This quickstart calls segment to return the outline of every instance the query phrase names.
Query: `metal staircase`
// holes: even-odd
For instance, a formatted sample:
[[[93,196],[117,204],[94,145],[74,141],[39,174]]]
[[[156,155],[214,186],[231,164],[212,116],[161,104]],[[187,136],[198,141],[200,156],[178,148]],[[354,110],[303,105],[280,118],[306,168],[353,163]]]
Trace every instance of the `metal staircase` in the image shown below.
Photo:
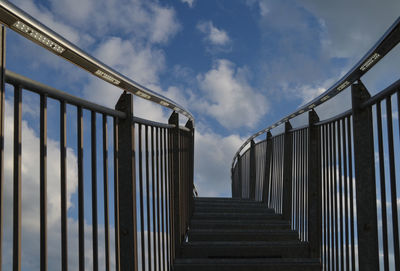
[[[226,198],[195,198],[194,211],[187,236],[187,241],[182,244],[180,254],[175,261],[174,270],[178,271],[189,270],[193,271],[202,270],[228,270],[232,271],[247,270],[321,270],[320,260],[310,257],[308,243],[300,241],[298,233],[290,228],[289,221],[284,220],[282,215],[275,213],[273,209],[267,208],[264,203],[250,200]]]

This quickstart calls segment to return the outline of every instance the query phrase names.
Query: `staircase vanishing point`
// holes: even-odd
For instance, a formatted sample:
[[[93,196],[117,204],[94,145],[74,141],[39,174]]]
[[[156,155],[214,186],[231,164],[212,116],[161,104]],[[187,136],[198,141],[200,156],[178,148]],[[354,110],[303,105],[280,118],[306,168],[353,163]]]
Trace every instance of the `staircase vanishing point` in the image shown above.
[[[282,215],[275,213],[273,209],[267,208],[265,203],[250,200],[227,198],[195,198],[195,207],[186,242],[182,243],[181,253],[175,261],[174,270],[179,271],[188,270],[192,271],[203,270],[226,270],[235,271],[250,270],[254,271],[263,270],[278,270],[283,271],[306,270],[321,270],[320,260],[309,257],[308,243],[299,241],[298,233],[291,229],[288,221],[283,220]]]

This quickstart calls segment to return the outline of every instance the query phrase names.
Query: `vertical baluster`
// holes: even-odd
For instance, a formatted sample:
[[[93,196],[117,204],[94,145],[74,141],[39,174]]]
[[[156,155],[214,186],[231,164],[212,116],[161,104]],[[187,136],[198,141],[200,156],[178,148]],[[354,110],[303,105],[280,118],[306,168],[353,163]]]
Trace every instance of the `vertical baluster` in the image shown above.
[[[91,111],[91,158],[92,180],[92,240],[93,270],[96,271],[98,270],[98,236],[97,201],[97,160],[96,127],[96,112]]]
[[[6,39],[5,41],[6,34],[6,30],[5,26],[1,26],[0,33],[0,271],[2,270],[2,251],[3,235],[3,194],[4,172],[4,132],[5,102],[5,73]]]
[[[107,117],[104,113],[102,116],[103,144],[103,181],[104,203],[104,215],[105,249],[105,271],[109,271],[110,267],[109,250],[109,202],[108,179],[108,140],[107,121]]]
[[[16,86],[14,90],[14,143],[13,182],[13,271],[21,271],[21,151],[22,147],[21,142],[22,129],[21,125],[22,119],[22,90],[20,86]]]
[[[40,267],[41,271],[47,271],[47,98],[43,93],[40,97]]]
[[[347,117],[342,120],[342,131],[343,153],[343,160],[344,178],[343,176],[344,184],[344,197],[345,215],[344,213],[345,219],[345,249],[346,261],[345,265],[347,271],[350,270],[350,263],[349,259],[350,255],[349,234],[349,212],[348,210],[349,206],[348,201],[349,203],[348,182],[348,164],[347,159],[348,155],[346,139],[346,133],[350,132],[346,130],[346,121],[348,121]]]
[[[352,133],[351,118],[349,117],[347,121],[347,128],[348,132],[347,137],[348,146],[349,160],[349,178],[350,184],[349,182],[350,204],[350,222],[351,226],[350,230],[351,236],[351,270],[356,270],[355,260],[355,233],[354,212],[354,190],[353,169],[353,152]]]
[[[120,226],[119,211],[119,177],[118,166],[119,162],[118,160],[119,152],[118,147],[119,143],[118,140],[119,136],[118,131],[119,127],[118,122],[119,122],[118,118],[114,117],[113,122],[113,131],[114,163],[114,208],[115,240],[115,261],[116,271],[120,271],[120,235],[119,230]]]
[[[381,102],[379,101],[376,105],[377,130],[378,143],[379,157],[379,167],[380,179],[381,201],[382,223],[382,230],[383,252],[384,266],[384,270],[389,270],[389,263],[388,244],[387,221],[386,198],[386,187],[385,185],[386,181],[385,177],[384,154],[383,144],[382,127],[382,117]]]
[[[153,261],[154,270],[156,270],[157,264],[157,259],[156,230],[156,219],[155,200],[156,196],[155,191],[156,193],[155,187],[156,183],[155,178],[155,155],[154,134],[154,127],[151,127],[151,177],[152,181],[151,185],[152,189],[151,194],[152,192],[152,216],[153,224],[152,222],[153,227],[152,231],[153,245]]]
[[[85,253],[84,240],[85,242],[84,235],[84,195],[83,162],[83,118],[82,109],[80,106],[77,108],[77,112],[78,138],[77,137],[78,145],[78,222],[79,248],[79,271],[84,271],[85,267]]]
[[[151,252],[151,237],[150,206],[150,183],[149,162],[149,136],[148,127],[146,124],[145,129],[145,159],[146,181],[146,202],[147,226],[146,224],[147,232],[147,253],[148,265],[149,271],[152,270],[152,264],[151,259],[152,261]]]
[[[340,270],[343,270],[344,266],[344,259],[343,238],[344,234],[343,233],[343,212],[342,191],[342,156],[341,129],[341,120],[337,120],[337,127],[338,157],[338,188],[339,210],[338,214],[339,224],[339,230],[338,234],[339,238],[340,262]]]
[[[158,254],[157,252],[158,258],[158,270],[161,271],[161,235],[160,237],[161,229],[161,216],[160,200],[161,196],[160,191],[160,155],[159,142],[160,138],[159,135],[160,128],[157,127],[156,130],[156,137],[155,135],[156,141],[156,179],[157,183],[156,186],[157,190],[156,192],[157,196],[156,200],[157,210],[157,244]]]
[[[161,218],[162,240],[162,271],[165,271],[165,265],[167,264],[166,259],[166,250],[167,252],[168,248],[166,245],[166,237],[167,233],[165,220],[164,215],[166,210],[164,208],[165,194],[166,188],[164,191],[164,182],[166,179],[164,173],[164,164],[165,146],[163,140],[163,136],[165,132],[165,128],[161,128],[160,131],[160,139],[159,137],[160,143],[160,170],[161,192]]]
[[[62,271],[68,271],[68,242],[67,235],[68,237],[67,222],[68,224],[67,215],[67,174],[66,167],[67,165],[66,154],[66,104],[63,100],[60,103],[60,161],[61,193],[61,240],[61,267]]]
[[[389,157],[389,165],[391,196],[392,218],[393,239],[394,257],[394,265],[396,270],[400,270],[400,246],[399,235],[398,214],[397,191],[396,183],[395,162],[394,153],[393,132],[392,107],[391,100],[391,96],[386,97],[386,104],[387,126],[387,130]]]
[[[144,225],[144,206],[143,193],[144,189],[143,180],[143,157],[142,136],[143,138],[142,125],[138,123],[138,134],[139,140],[138,138],[139,158],[139,185],[140,215],[140,219],[141,247],[141,259],[142,271],[146,270],[145,254]]]

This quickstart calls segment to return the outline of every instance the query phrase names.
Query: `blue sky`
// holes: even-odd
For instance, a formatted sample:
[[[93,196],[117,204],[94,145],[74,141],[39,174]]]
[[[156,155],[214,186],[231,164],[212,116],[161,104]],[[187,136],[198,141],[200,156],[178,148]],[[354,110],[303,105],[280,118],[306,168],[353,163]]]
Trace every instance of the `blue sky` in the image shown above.
[[[247,137],[292,112],[296,108],[320,94],[336,82],[368,51],[400,14],[400,2],[396,0],[345,0],[329,1],[307,0],[238,0],[234,1],[168,0],[163,1],[149,0],[12,0],[13,3],[90,54],[133,80],[174,100],[194,113],[196,123],[195,148],[195,182],[201,196],[230,196],[230,166],[233,155]],[[9,30],[7,40],[7,68],[41,82],[112,108],[122,91],[107,84]],[[375,93],[399,78],[400,62],[400,48],[396,48],[362,79],[371,93]],[[38,97],[26,95],[24,99],[24,117],[26,121],[25,146],[32,142],[37,142],[38,128],[30,122],[38,119]],[[135,98],[134,113],[138,116],[166,123],[170,112],[139,98]],[[327,106],[316,109],[322,118],[341,112],[350,105],[347,90]],[[58,135],[58,126],[52,125],[52,118],[58,119],[57,103],[49,103],[49,142],[57,149]],[[71,180],[76,179],[75,154],[74,150],[76,130],[71,129],[68,138]],[[76,201],[76,181],[70,184],[71,205]],[[72,124],[76,118],[72,111],[67,118]],[[292,124],[299,125],[305,120],[300,117]],[[33,164],[26,167],[36,172]],[[34,154],[37,150],[33,148],[28,153]],[[58,191],[58,186],[48,188]],[[55,205],[59,198],[54,198]]]
[[[69,1],[47,0],[13,0],[15,4],[86,51],[110,66],[138,82],[175,100],[193,113],[196,120],[196,181],[199,191],[204,195],[228,195],[230,191],[230,161],[237,148],[248,135],[267,126],[317,95],[333,84],[359,60],[397,18],[400,5],[397,1],[387,0],[384,4],[373,1],[337,1],[330,3],[309,0],[305,1],[244,0],[240,1],[143,1],[139,0],[113,1],[73,0]],[[9,44],[7,68],[74,94],[108,106],[113,107],[121,91],[106,84],[29,42],[9,31],[8,40]],[[137,98],[135,102],[135,115],[164,122],[170,113]],[[364,79],[372,82],[373,92],[393,81],[397,74],[392,68],[390,73],[385,72],[384,80]],[[399,67],[393,59],[383,66]],[[335,106],[338,112],[343,109]]]

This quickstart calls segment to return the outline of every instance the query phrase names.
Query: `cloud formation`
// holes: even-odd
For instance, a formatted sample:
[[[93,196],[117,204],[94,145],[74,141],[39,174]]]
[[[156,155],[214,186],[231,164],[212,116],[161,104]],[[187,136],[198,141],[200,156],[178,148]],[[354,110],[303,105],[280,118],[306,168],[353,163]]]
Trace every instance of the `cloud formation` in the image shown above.
[[[204,74],[201,74],[197,76],[203,99],[197,105],[193,105],[206,114],[215,118],[220,124],[229,129],[241,127],[253,127],[268,111],[269,106],[266,97],[261,94],[252,88],[248,80],[248,71],[245,67],[239,68],[233,63],[225,59],[220,59],[214,62],[213,68]]]
[[[231,40],[228,34],[225,30],[215,27],[212,21],[202,21],[197,24],[197,29],[205,35],[205,41],[207,41],[210,45],[217,46],[226,46],[230,44]]]
[[[191,8],[194,6],[195,0],[181,0],[182,3],[185,3]]]

